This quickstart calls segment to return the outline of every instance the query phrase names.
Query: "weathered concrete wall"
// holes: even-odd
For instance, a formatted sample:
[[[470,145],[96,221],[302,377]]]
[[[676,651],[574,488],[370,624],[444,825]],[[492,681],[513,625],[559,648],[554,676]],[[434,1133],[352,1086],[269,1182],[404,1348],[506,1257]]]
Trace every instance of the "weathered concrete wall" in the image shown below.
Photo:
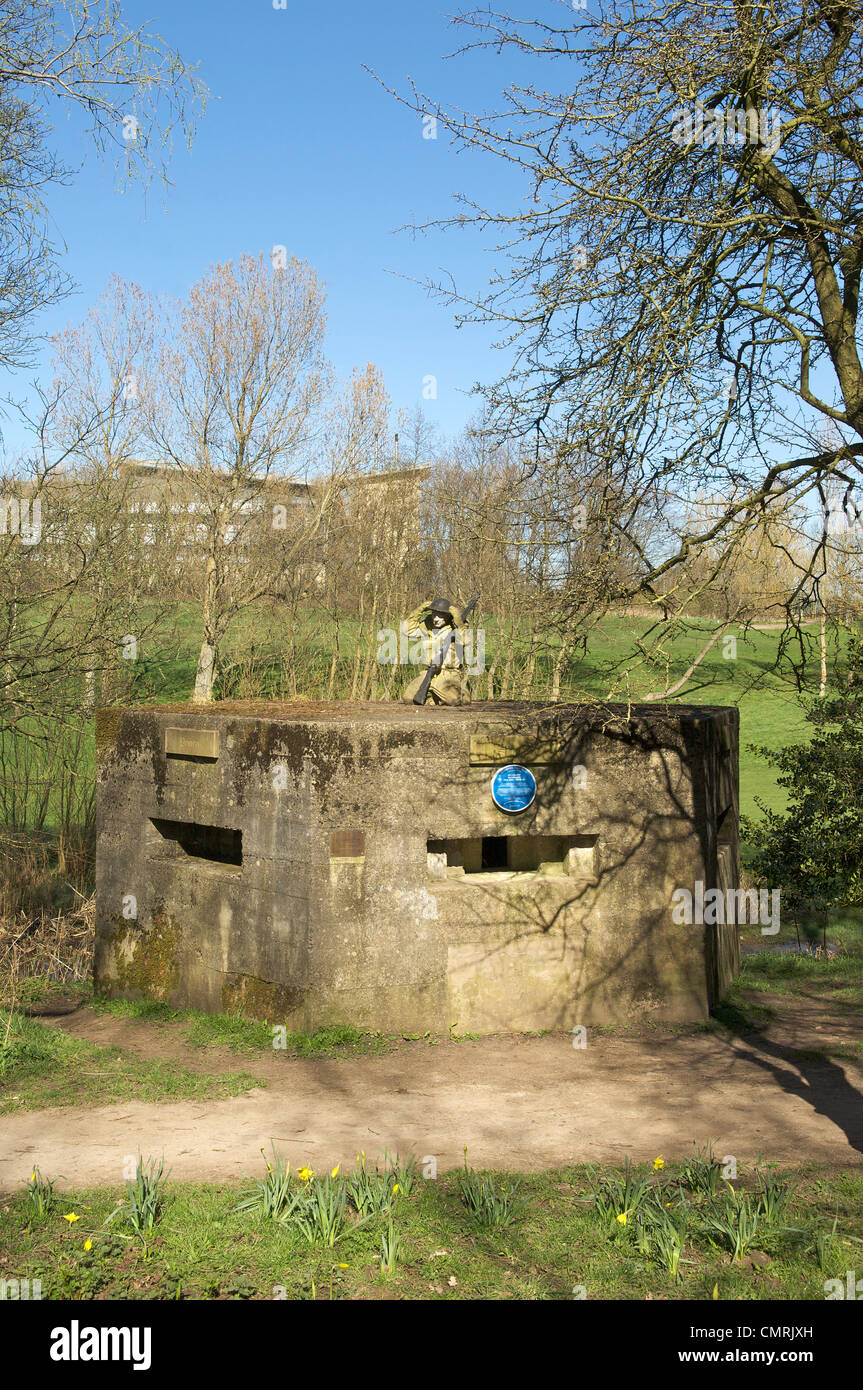
[[[737,711],[723,708],[581,707],[479,703],[454,709],[386,705],[226,704],[101,711],[98,718],[99,778],[96,986],[105,994],[153,997],[214,1011],[242,1005],[248,1013],[299,1030],[339,1021],[381,1030],[529,1030],[650,1017],[667,1021],[701,1020],[737,973],[737,928],[674,924],[670,908],[675,887],[737,885]],[[510,761],[530,766],[538,784],[535,803],[517,816],[498,810],[489,794],[492,771]],[[506,851],[510,867],[474,873],[485,837],[488,856]]]

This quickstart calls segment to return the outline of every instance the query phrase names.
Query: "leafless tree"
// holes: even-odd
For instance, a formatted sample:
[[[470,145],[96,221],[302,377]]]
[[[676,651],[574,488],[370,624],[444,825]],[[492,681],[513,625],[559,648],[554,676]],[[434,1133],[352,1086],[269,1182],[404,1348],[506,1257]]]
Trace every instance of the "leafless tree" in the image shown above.
[[[82,149],[114,154],[120,188],[135,180],[147,184],[154,174],[164,181],[172,142],[178,128],[190,141],[208,92],[189,65],[147,26],[129,27],[116,0],[73,0],[49,5],[39,0],[6,0],[0,20],[0,140],[4,154],[0,194],[0,364],[13,366],[27,360],[33,342],[33,312],[69,291],[72,282],[61,266],[45,202],[51,187],[67,182],[74,172],[54,151],[52,120],[56,113],[78,124]]]
[[[323,524],[327,493],[310,495],[313,506],[299,530],[294,526],[293,504],[305,473],[317,412],[327,386],[328,370],[320,351],[325,327],[324,293],[313,269],[296,259],[246,255],[235,263],[215,265],[194,287],[166,325],[158,373],[159,387],[146,402],[151,435],[161,455],[172,462],[185,480],[194,515],[195,554],[200,564],[200,595],[203,629],[193,700],[211,700],[219,646],[236,616],[255,602],[278,593],[282,575]],[[267,544],[266,539],[281,538],[282,545]]]
[[[863,16],[844,0],[662,0],[646,9],[629,3],[594,14],[560,5],[561,23],[476,10],[454,21],[466,38],[462,52],[485,47],[525,62],[525,80],[508,86],[501,107],[487,115],[447,109],[413,88],[408,104],[435,117],[457,144],[501,157],[523,177],[526,197],[518,207],[488,208],[466,199],[444,225],[469,224],[501,234],[499,276],[486,294],[447,281],[434,287],[457,306],[459,320],[497,323],[509,350],[509,371],[485,392],[499,433],[519,440],[533,467],[551,476],[590,466],[594,496],[590,525],[636,551],[639,563],[604,592],[612,604],[640,600],[668,610],[670,593],[690,589],[680,577],[696,557],[718,547],[729,560],[766,512],[803,509],[817,519],[828,483],[859,490],[863,457],[863,389],[858,302],[863,253]],[[787,619],[818,595],[824,536],[815,526],[798,592],[788,594]],[[699,519],[694,504],[705,494],[722,504]],[[662,499],[661,525],[640,524]],[[539,64],[548,68],[548,86],[532,76]]]

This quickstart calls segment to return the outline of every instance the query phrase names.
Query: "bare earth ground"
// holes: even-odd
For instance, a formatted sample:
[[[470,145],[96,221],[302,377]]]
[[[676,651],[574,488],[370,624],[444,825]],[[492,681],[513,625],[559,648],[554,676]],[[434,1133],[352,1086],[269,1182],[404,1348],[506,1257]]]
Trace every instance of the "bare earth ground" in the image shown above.
[[[857,1061],[811,1055],[814,1051],[859,1041],[859,1013],[807,997],[782,1000],[780,1018],[745,1034],[653,1030],[611,1035],[589,1029],[587,1049],[576,1049],[566,1032],[540,1037],[495,1036],[475,1041],[401,1044],[391,1054],[336,1060],[296,1059],[275,1051],[260,1058],[219,1048],[188,1048],[177,1030],[80,1010],[51,1024],[101,1044],[117,1044],[152,1057],[173,1058],[201,1071],[245,1070],[267,1080],[266,1088],[221,1101],[157,1104],[130,1102],[98,1108],[69,1107],[7,1115],[0,1122],[0,1191],[19,1187],[36,1161],[45,1174],[61,1174],[70,1185],[118,1184],[127,1155],[163,1156],[175,1180],[234,1181],[261,1169],[260,1147],[273,1141],[295,1168],[305,1163],[320,1171],[338,1162],[352,1164],[358,1150],[435,1156],[440,1170],[460,1164],[467,1143],[472,1167],[516,1170],[552,1168],[573,1163],[680,1159],[711,1140],[718,1156],[850,1166],[863,1162],[863,1071]]]

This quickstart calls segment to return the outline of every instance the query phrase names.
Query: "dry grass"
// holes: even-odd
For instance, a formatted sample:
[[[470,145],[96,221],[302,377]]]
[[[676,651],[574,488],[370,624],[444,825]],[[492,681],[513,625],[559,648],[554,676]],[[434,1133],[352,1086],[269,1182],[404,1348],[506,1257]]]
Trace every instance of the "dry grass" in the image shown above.
[[[74,895],[82,896],[89,892],[93,870],[93,838],[85,831],[62,832],[56,837],[44,833],[15,831],[0,826],[0,921],[15,917],[22,912],[30,915],[44,908],[49,909],[61,900],[71,903]]]
[[[84,837],[60,835],[59,839],[33,833],[18,832],[0,828],[0,1004],[11,1006],[28,992],[25,982],[53,982],[61,985],[89,980],[91,975],[94,939],[95,903],[91,888],[92,850]]]
[[[0,919],[0,1005],[13,1008],[27,992],[27,983],[36,980],[67,984],[90,982],[92,971],[95,925],[95,896],[85,897],[79,895],[79,902],[71,909],[52,912],[43,908],[36,914],[21,913]]]
[[[53,899],[56,880],[48,845],[42,837],[4,830],[0,830],[0,922],[17,919],[22,913],[28,916],[50,906]]]

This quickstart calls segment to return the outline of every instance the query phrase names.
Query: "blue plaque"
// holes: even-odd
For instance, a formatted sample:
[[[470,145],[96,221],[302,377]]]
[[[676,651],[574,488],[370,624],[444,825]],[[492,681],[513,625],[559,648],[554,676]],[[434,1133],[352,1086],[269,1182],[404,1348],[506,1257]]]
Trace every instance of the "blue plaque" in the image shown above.
[[[496,770],[491,781],[491,792],[494,803],[500,809],[509,813],[518,813],[527,809],[535,799],[536,791],[536,780],[529,769],[521,765],[508,765]]]

